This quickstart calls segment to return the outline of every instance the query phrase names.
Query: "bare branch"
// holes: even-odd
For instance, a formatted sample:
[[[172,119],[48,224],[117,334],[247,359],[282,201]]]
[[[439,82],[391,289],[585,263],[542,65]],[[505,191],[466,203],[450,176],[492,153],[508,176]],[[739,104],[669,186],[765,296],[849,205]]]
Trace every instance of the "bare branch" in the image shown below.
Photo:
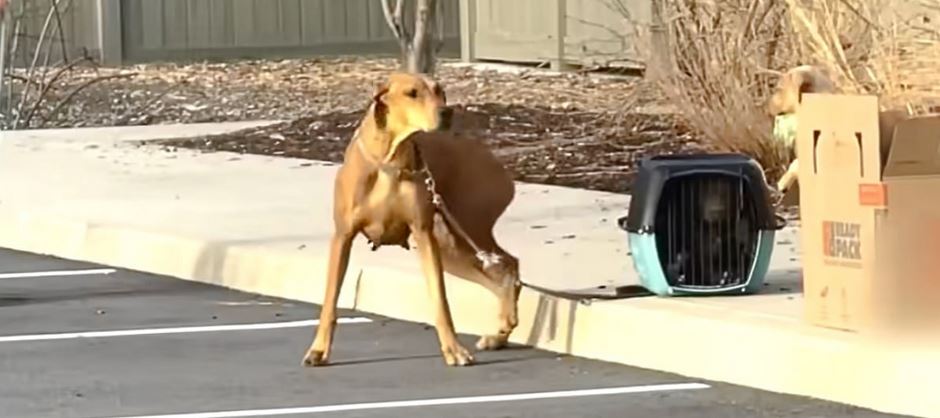
[[[88,81],[77,87],[55,106],[51,112],[43,118],[43,125],[54,118],[63,107],[67,104],[80,92],[86,88],[96,83],[108,80],[124,78],[129,78],[139,75],[135,72],[133,73],[117,74],[98,77]]]
[[[8,82],[7,62],[8,42],[9,38],[7,32],[9,24],[9,20],[6,18],[5,11],[6,4],[4,0],[0,0],[0,112],[7,113],[5,104],[3,98]],[[12,85],[8,87],[12,89]]]
[[[16,35],[19,33],[21,26],[21,18],[15,18],[13,28],[12,35],[7,35],[12,38],[12,44],[9,52],[7,55],[7,65],[9,69],[9,73],[12,74],[12,70],[14,66],[14,60],[17,55],[19,46],[19,37]],[[6,97],[3,102],[5,107],[8,107],[3,111],[7,111],[12,108],[13,95],[12,88],[6,90]],[[8,16],[13,14],[12,11]]]
[[[40,53],[45,42],[46,36],[57,10],[58,0],[52,0],[52,4],[48,13],[37,43],[36,47],[30,67],[28,70],[28,77],[33,74],[38,64]]]
[[[444,8],[443,1],[437,0],[435,1],[434,18],[436,25],[435,31],[436,33],[434,50],[437,55],[444,47]]]
[[[66,34],[62,23],[60,9],[58,0],[55,0],[52,5],[54,9],[57,25],[54,33],[58,33],[58,37],[53,36],[53,39],[58,39],[61,49],[62,61],[67,64],[69,62],[66,44]],[[52,55],[54,48],[50,45],[46,50],[43,66],[43,70],[40,79],[45,83],[50,70],[52,68],[58,67],[60,65],[50,66]],[[68,10],[70,5],[69,0],[61,0],[64,5],[64,10]],[[36,103],[41,103],[45,94],[41,93]],[[29,120],[24,125],[29,126]],[[35,111],[30,111],[31,116]],[[43,90],[47,90],[44,85]]]
[[[409,34],[403,18],[404,10],[404,0],[396,0],[394,11],[392,11],[391,0],[382,0],[383,13],[386,19],[387,24],[392,31],[398,41],[400,52],[400,59],[403,66],[406,66],[409,56],[413,53],[412,42],[413,37]]]
[[[391,0],[382,0],[381,2],[387,25],[392,31],[396,38],[401,42],[408,42],[411,38],[404,23],[403,17],[404,11],[404,0],[396,0],[394,11],[392,11]]]
[[[381,0],[382,7],[384,16],[387,24],[389,28],[393,33],[397,39],[402,40],[402,35],[397,24],[398,20],[396,18],[393,14],[390,3],[393,0]],[[397,0],[398,5],[402,3],[402,0]],[[398,9],[396,5],[396,10]]]
[[[48,93],[52,88],[55,82],[66,72],[71,70],[80,63],[85,61],[88,59],[84,58],[64,66],[54,73],[52,77],[49,81],[43,81],[43,87],[38,98],[33,104],[22,125],[28,127],[37,111],[45,99]]]
[[[404,0],[397,0],[394,14],[396,23],[399,25],[399,32],[405,40],[411,40],[411,34],[409,34],[406,26],[404,23]]]
[[[37,43],[30,66],[27,71],[27,78],[32,78],[35,73],[43,46],[45,43],[46,35],[53,20],[58,0],[52,0],[52,5],[48,13]],[[14,127],[18,127],[31,89],[31,84],[27,84],[24,89],[21,95],[14,123]]]
[[[58,0],[54,1],[52,6],[54,11],[59,37],[62,58],[65,62],[69,62],[66,41],[66,35],[64,31],[64,26],[62,20],[61,14],[58,5]],[[70,7],[66,4],[66,8]]]
[[[17,74],[10,73],[5,75],[10,79],[18,81],[20,82],[33,84],[38,87],[42,87],[43,83]]]

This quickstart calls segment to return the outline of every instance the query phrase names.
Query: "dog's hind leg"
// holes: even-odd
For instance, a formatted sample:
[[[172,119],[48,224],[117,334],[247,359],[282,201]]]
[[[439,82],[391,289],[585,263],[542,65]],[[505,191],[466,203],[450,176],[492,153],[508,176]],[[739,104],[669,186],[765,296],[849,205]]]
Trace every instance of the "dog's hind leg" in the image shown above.
[[[494,294],[499,299],[498,328],[496,334],[484,335],[475,343],[478,350],[494,350],[502,348],[508,343],[509,336],[518,323],[517,301],[521,287],[518,280],[518,262],[516,258],[504,253],[500,253],[500,263],[487,271],[483,270],[481,262],[467,250],[459,250],[453,245],[442,245],[442,258],[445,270],[452,275],[474,282],[486,288]]]
[[[500,252],[500,260],[498,264],[487,269],[485,273],[492,283],[497,284],[495,292],[499,299],[500,307],[498,316],[500,325],[496,335],[484,335],[477,343],[477,348],[481,350],[495,350],[505,347],[512,332],[518,324],[518,299],[521,289],[521,283],[519,279],[518,259],[508,253]]]
[[[303,360],[304,366],[318,366],[326,364],[329,358],[337,317],[336,311],[340,292],[349,261],[352,242],[356,234],[346,230],[339,230],[332,236],[328,266],[328,272],[324,302],[321,309],[320,318],[315,338]]]

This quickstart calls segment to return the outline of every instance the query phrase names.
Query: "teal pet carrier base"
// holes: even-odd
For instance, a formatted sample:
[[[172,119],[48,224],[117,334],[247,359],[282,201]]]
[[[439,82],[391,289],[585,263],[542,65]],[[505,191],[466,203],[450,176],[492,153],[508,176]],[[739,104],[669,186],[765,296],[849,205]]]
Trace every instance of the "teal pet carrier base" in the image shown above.
[[[721,295],[755,293],[763,287],[774,246],[775,232],[783,226],[775,215],[761,167],[751,158],[738,154],[690,154],[652,157],[641,164],[635,184],[628,215],[619,220],[620,227],[628,233],[629,247],[641,284],[653,294],[661,296]]]

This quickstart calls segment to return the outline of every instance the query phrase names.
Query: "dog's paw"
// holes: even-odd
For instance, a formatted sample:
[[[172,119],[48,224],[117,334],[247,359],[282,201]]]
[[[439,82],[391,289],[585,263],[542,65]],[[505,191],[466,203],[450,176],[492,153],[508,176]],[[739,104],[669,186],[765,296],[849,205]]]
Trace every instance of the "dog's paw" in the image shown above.
[[[508,341],[508,337],[499,335],[484,335],[477,341],[476,346],[477,349],[482,351],[489,350],[498,350],[505,347]]]
[[[468,366],[473,364],[474,358],[468,350],[458,344],[455,344],[449,347],[442,347],[442,353],[446,363],[449,366]]]
[[[304,358],[302,364],[307,367],[314,367],[326,365],[328,362],[328,353],[324,351],[311,349],[307,353]]]

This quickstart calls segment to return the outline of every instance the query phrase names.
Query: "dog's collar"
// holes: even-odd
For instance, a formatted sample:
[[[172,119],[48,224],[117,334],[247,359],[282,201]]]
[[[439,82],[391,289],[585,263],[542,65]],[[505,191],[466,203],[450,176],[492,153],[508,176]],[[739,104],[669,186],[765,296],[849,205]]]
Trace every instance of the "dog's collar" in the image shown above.
[[[406,176],[413,176],[417,171],[409,168],[398,167],[388,163],[388,162],[378,160],[365,146],[361,138],[357,136],[355,139],[359,151],[368,162],[376,167],[381,171],[393,177],[400,178]]]

